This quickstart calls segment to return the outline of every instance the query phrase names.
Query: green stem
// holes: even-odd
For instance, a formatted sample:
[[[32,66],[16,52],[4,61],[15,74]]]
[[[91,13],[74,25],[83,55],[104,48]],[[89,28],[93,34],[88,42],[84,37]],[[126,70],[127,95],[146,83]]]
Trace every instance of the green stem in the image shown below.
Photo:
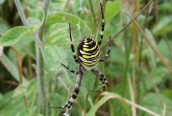
[[[40,98],[41,102],[43,102],[41,105],[41,113],[45,115],[44,116],[48,115],[47,107],[48,103],[45,97],[46,96],[45,91],[45,89],[43,85],[45,85],[44,78],[38,78],[40,79],[37,79],[41,81],[37,83],[40,83],[39,88],[39,90],[42,90],[39,92],[42,92]],[[40,40],[43,40],[43,36],[45,31],[45,27],[47,14],[50,1],[51,0],[44,0],[43,7],[45,15],[43,23],[37,35],[37,38],[39,35]],[[44,66],[43,61],[44,63],[43,57],[41,53],[41,48],[40,50],[41,45],[39,48],[39,44],[35,45],[37,46],[36,49],[38,57],[37,56],[37,61],[39,61],[39,64],[37,64],[37,69],[38,69],[37,73],[38,72],[40,76],[38,77],[44,77],[44,71],[40,71],[43,70],[44,70]],[[41,70],[40,68],[41,66]]]
[[[39,94],[40,100],[40,104],[41,114],[43,114],[45,116],[46,112],[45,108],[46,110],[45,95],[44,80],[44,73],[42,72],[45,72],[40,70],[44,70],[43,65],[41,62],[43,61],[42,55],[41,54],[41,50],[38,44],[37,43],[35,44],[36,50],[36,71],[37,79]],[[37,33],[35,36],[37,38],[39,38]]]
[[[94,21],[97,27],[97,24],[96,21],[97,23],[95,15],[93,8],[93,6],[91,0],[89,0],[90,7],[93,17]]]
[[[22,21],[25,26],[30,27],[30,25],[26,18],[25,14],[24,13],[23,9],[19,0],[14,0],[15,3],[20,16]],[[35,37],[35,39],[36,43],[40,45],[41,43],[40,39]]]
[[[39,33],[39,36],[42,41],[43,38],[43,32],[44,34],[46,20],[47,14],[48,9],[50,0],[44,0],[43,9],[44,9],[45,17],[42,25],[38,33]]]
[[[42,114],[45,116],[46,116],[46,102],[45,95],[44,80],[43,62],[43,58],[41,54],[41,43],[42,43],[39,38],[41,37],[41,41],[43,37],[43,32],[44,28],[40,28],[39,32],[38,33],[34,35],[35,41],[36,45],[35,43],[36,51],[36,74],[38,85],[38,89],[40,97],[40,101],[41,113]],[[22,21],[25,26],[30,27],[30,25],[28,21],[27,20],[22,7],[19,0],[14,0],[15,3],[17,8]],[[45,21],[48,8],[49,4],[49,0],[45,0],[44,3],[44,7],[45,17],[44,22],[42,27],[45,27]]]
[[[17,8],[22,21],[25,26],[30,27],[30,25],[28,21],[27,20],[22,7],[19,0],[14,0],[15,3]]]

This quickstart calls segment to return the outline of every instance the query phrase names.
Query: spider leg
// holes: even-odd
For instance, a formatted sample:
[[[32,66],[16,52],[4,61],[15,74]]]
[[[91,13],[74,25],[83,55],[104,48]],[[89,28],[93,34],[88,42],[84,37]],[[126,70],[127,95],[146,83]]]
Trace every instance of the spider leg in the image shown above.
[[[71,109],[74,102],[77,97],[78,94],[80,90],[82,78],[83,77],[83,73],[82,69],[83,71],[81,64],[79,67],[79,71],[80,73],[78,75],[77,80],[74,91],[68,102],[66,103],[67,104],[61,107],[60,106],[50,107],[51,108],[56,108],[65,109],[66,110],[64,114],[62,115],[67,116],[71,115],[69,113],[70,108]]]
[[[76,74],[80,74],[79,73],[78,71],[75,71],[71,69],[65,65],[61,63],[62,67],[63,66],[69,71]]]
[[[99,77],[100,81],[102,82],[102,90],[96,91],[95,92],[102,92],[102,91],[105,91],[106,87],[109,86],[109,84],[108,81],[106,80],[106,78],[103,73],[100,72],[97,68],[93,68],[91,71],[98,77]],[[94,92],[94,91],[93,91]]]
[[[102,62],[106,60],[109,55],[111,51],[112,40],[110,36],[109,45],[109,47],[107,52],[104,58],[99,60],[101,61],[99,62]]]
[[[105,23],[103,11],[102,4],[100,2],[101,11],[102,17],[102,21],[101,30],[100,39],[98,43],[100,46],[101,44],[103,39],[104,33]]]
[[[71,47],[73,54],[73,55],[75,62],[79,63],[78,62],[78,59],[77,59],[74,45],[72,39],[71,30],[71,26],[69,22],[69,31],[70,35]]]

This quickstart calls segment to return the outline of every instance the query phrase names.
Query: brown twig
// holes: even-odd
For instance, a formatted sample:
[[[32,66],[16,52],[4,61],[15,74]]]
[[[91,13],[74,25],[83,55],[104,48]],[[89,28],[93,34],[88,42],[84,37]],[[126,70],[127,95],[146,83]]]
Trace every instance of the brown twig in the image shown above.
[[[23,76],[22,71],[22,56],[13,46],[12,48],[16,55],[17,60],[18,70],[20,81],[19,80],[20,86],[23,82],[23,80],[22,76],[23,78],[22,74]],[[25,95],[24,94],[23,98],[26,109],[28,109],[28,105],[27,100]]]
[[[152,49],[162,62],[167,68],[172,74],[172,67],[168,64],[164,58],[155,46],[151,41],[149,38],[139,25],[135,20],[134,22],[137,26],[140,31],[145,39]]]

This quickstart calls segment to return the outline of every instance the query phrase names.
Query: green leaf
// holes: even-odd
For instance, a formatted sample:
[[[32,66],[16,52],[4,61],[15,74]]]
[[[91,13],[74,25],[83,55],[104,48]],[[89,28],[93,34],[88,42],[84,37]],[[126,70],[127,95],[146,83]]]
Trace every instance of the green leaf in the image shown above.
[[[41,23],[42,22],[43,23],[45,16],[44,11],[40,6],[38,9],[37,16]]]
[[[69,24],[63,23],[54,23],[56,24],[52,24],[49,29],[48,34],[49,34],[47,39],[46,39],[45,43],[50,45],[51,44],[56,45],[63,44],[67,43],[69,46],[70,42],[69,29]]]
[[[166,58],[168,58],[169,55],[170,57],[170,48],[168,46],[167,40],[166,42],[164,39],[161,39],[157,47],[158,47],[158,49],[162,55]],[[170,46],[171,44],[172,46],[172,42],[170,41],[168,41]]]
[[[32,81],[25,82],[19,85],[14,91],[13,97],[21,97],[25,96],[26,97],[34,95],[36,95],[38,91],[37,86],[36,78],[34,79],[30,80]]]
[[[156,45],[156,43],[155,38],[150,30],[146,28],[145,31],[145,32],[151,41]]]
[[[165,2],[161,4],[159,4],[158,8],[161,12],[165,11],[166,12],[171,12],[172,10],[172,3],[170,2]],[[163,12],[162,15],[164,15]]]
[[[29,84],[28,82],[26,83],[20,84],[15,90],[13,96],[13,97],[20,96],[24,96],[27,92],[27,88]]]
[[[111,99],[119,99],[117,100],[122,101],[120,103],[125,107],[129,106],[125,103],[125,99],[120,96],[120,95],[112,93],[106,92],[104,96],[94,105],[86,115],[87,116],[95,116],[95,114],[98,109],[99,108],[106,102]]]
[[[164,73],[161,73],[165,71],[163,71],[163,67],[157,67],[159,68],[155,67],[153,69],[152,67],[152,72],[151,76],[153,77],[154,83],[154,84],[158,85],[162,83],[165,79]],[[144,77],[144,81],[146,84],[146,88],[147,90],[151,90],[155,87],[154,86],[152,83],[151,77],[147,75],[146,77],[144,74],[143,79]],[[143,84],[144,86],[144,83]]]
[[[2,23],[0,23],[0,35],[3,35],[7,30],[8,32],[9,27],[6,25]]]
[[[172,109],[171,111],[172,107],[172,102],[171,100],[167,98],[162,95],[159,95],[159,97],[157,97],[158,95],[154,93],[150,93],[146,95],[142,100],[141,104],[145,107],[151,110],[152,111],[156,112],[158,114],[162,114],[162,113],[164,109],[162,103],[164,104],[164,102],[166,106],[165,111],[166,109],[166,115],[169,116],[172,114]],[[144,114],[147,116],[151,116],[152,115]]]
[[[67,58],[67,54],[66,56],[67,50],[61,47],[60,47],[53,45],[49,46],[51,45],[43,45],[42,48],[42,52],[45,63],[45,66],[49,69],[47,70],[56,72],[58,70],[56,69],[61,67],[60,62],[61,62],[65,63]]]
[[[168,89],[166,89],[163,91],[163,95],[167,97],[172,100],[172,90]]]
[[[125,63],[125,57],[126,57],[122,51],[118,51],[120,50],[114,47],[112,47],[110,57],[109,59],[112,61],[117,63],[120,64],[124,65]]]
[[[171,31],[172,30],[171,26],[172,28],[172,17],[171,16],[168,16],[161,18],[159,22],[153,27],[153,33],[158,36],[159,35],[161,35]]]
[[[124,75],[125,70],[123,69],[125,68],[119,65],[111,65],[113,66],[109,66],[107,72],[111,74],[109,75],[111,75],[115,77],[119,77]]]
[[[42,25],[44,21],[45,15],[43,9],[39,7],[37,10],[36,15],[35,17],[29,17],[28,20],[30,25],[31,25],[30,29],[32,32],[33,33],[37,32],[38,30],[38,28],[39,30]]]
[[[1,58],[1,61],[2,63],[12,76],[19,82],[20,78],[19,80],[18,68],[4,53]],[[26,82],[28,81],[24,78],[26,77],[23,77],[24,82]]]
[[[26,36],[30,35],[29,29],[27,27],[23,26],[21,26],[13,28],[6,32],[4,36],[2,38],[0,42],[0,45],[4,46],[8,46],[16,44],[18,42],[20,42],[18,41]]]
[[[37,25],[41,22],[40,21],[38,18],[34,17],[30,17],[27,19],[31,27],[32,26]]]
[[[1,97],[0,102],[1,103],[0,106],[1,111],[0,112],[1,116],[13,116],[15,113],[15,116],[41,116],[43,115],[39,114],[37,107],[35,106],[36,94],[31,94],[31,95],[27,97],[26,95],[25,98],[27,99],[25,99],[28,104],[28,110],[26,107],[25,102],[23,98],[23,96],[15,96],[15,97],[13,96],[14,92],[13,91],[9,91],[11,92],[8,92],[4,95]],[[21,110],[18,110],[19,109]]]
[[[107,23],[112,21],[113,18],[120,12],[121,6],[121,1],[112,1],[114,2],[110,1],[107,1],[106,5],[105,14],[106,21]]]
[[[77,29],[77,33],[76,37],[81,38],[85,37],[86,36],[91,35],[91,33],[90,29],[87,25],[84,20],[83,20],[78,17],[68,13],[62,12],[54,12],[56,13],[52,13],[49,17],[48,15],[47,23],[47,27],[49,27],[56,23],[67,23],[67,24],[71,23],[72,30],[75,29]]]
[[[13,93],[13,91],[11,92],[6,93],[3,97],[3,99],[4,100],[0,101],[1,103],[0,107],[1,111],[0,110],[1,113],[0,114],[3,114],[3,116],[10,116],[16,114],[21,111],[24,110],[25,110],[24,103],[25,102],[21,100],[23,100],[22,97],[14,97],[16,98],[12,97]],[[20,111],[16,110],[19,109],[20,109]]]

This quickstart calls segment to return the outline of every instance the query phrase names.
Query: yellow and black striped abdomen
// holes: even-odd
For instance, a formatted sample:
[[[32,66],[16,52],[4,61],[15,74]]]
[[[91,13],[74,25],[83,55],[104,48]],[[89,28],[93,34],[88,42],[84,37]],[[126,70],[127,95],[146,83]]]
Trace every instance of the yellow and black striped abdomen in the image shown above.
[[[90,70],[94,68],[95,65],[99,62],[100,58],[100,51],[98,43],[95,41],[90,37],[85,37],[81,42],[78,47],[78,52],[79,62],[86,70]]]

